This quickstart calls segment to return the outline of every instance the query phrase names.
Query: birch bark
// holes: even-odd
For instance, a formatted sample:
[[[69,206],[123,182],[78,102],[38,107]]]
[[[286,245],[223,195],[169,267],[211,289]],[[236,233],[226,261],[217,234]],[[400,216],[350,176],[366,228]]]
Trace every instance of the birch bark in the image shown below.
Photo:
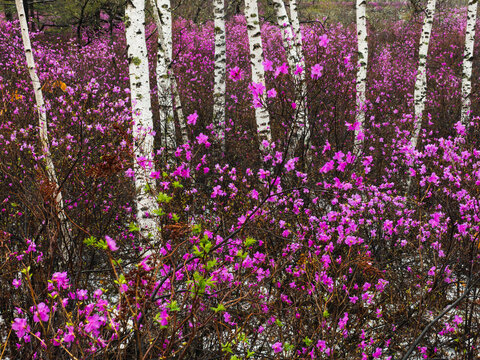
[[[158,96],[160,121],[163,134],[163,143],[166,149],[167,154],[169,154],[176,149],[176,141],[175,126],[173,108],[172,91],[171,82],[169,74],[169,56],[166,50],[163,27],[163,16],[156,4],[155,0],[150,0],[152,7],[154,20],[156,24],[158,37],[157,42],[157,54],[156,77]]]
[[[427,89],[426,63],[434,16],[436,3],[436,0],[428,0],[420,41],[419,50],[419,60],[415,85],[414,96],[415,117],[414,128],[411,142],[413,147],[416,148],[421,128],[424,108],[425,108],[426,93]]]
[[[287,59],[292,75],[296,69],[296,60],[298,57],[296,53],[296,47],[294,41],[294,35],[292,29],[291,23],[287,13],[285,5],[283,0],[273,0],[273,5],[276,13],[277,23],[281,31],[283,44],[287,55]]]
[[[265,89],[265,80],[263,64],[263,51],[259,18],[258,12],[258,8],[256,0],[245,0],[245,13],[249,43],[250,55],[250,61],[252,72],[252,82]],[[264,140],[271,141],[271,135],[269,123],[269,115],[265,106],[255,106],[255,112],[256,122],[260,140]]]
[[[163,42],[163,46],[167,55],[166,58],[167,62],[173,100],[174,110],[177,114],[179,122],[182,141],[184,144],[188,142],[188,136],[186,122],[183,114],[182,105],[178,88],[178,86],[173,69],[173,52],[172,17],[171,0],[156,0],[156,6],[161,22],[161,29],[157,28],[158,34],[162,33]]]
[[[466,127],[468,127],[471,104],[471,85],[472,67],[474,48],[475,32],[475,28],[477,16],[478,0],[469,0],[468,4],[466,32],[464,53],[463,60],[462,87],[462,96],[461,119],[461,123]]]
[[[357,126],[355,129],[355,140],[354,142],[357,149],[360,149],[361,145],[363,144],[364,132],[366,97],[366,84],[368,60],[368,46],[366,20],[366,0],[357,0],[356,3],[357,40],[358,44],[358,64],[356,84],[356,119],[355,119]]]
[[[302,69],[296,77],[298,81],[296,99],[297,110],[295,116],[296,122],[293,134],[293,139],[292,150],[296,149],[300,141],[303,137],[303,144],[308,146],[310,135],[307,121],[308,117],[307,88],[307,84],[305,78],[306,71],[305,66],[305,62],[303,54],[303,43],[299,18],[298,13],[297,0],[290,0],[290,17],[294,35],[294,43],[295,49],[293,53],[296,57],[296,61],[295,71],[297,70],[297,66]]]
[[[215,58],[214,81],[214,122],[216,135],[221,142],[223,151],[225,151],[225,103],[226,81],[226,42],[225,19],[225,4],[224,0],[214,0],[214,21],[215,43]]]
[[[64,211],[64,203],[62,193],[59,187],[55,168],[50,151],[50,147],[48,137],[48,126],[46,114],[45,104],[42,91],[42,87],[36,71],[36,67],[33,55],[25,12],[22,0],[16,0],[16,6],[20,23],[23,45],[29,74],[32,82],[37,109],[39,125],[39,131],[40,143],[45,161],[47,176],[50,183],[54,185],[54,199],[56,208],[60,222],[60,226],[64,237],[70,236],[69,222]],[[67,244],[64,244],[64,249],[62,249],[62,254],[65,260],[68,258]]]
[[[141,234],[146,237],[150,234],[157,235],[156,221],[153,216],[153,212],[157,207],[156,201],[149,190],[153,185],[148,183],[148,174],[155,169],[152,160],[154,138],[152,133],[153,129],[153,120],[151,106],[148,60],[145,33],[145,17],[144,0],[130,0],[127,4],[125,12],[125,27],[128,59],[129,65],[129,72],[132,106],[134,149],[135,162],[134,166],[136,194],[137,219]]]

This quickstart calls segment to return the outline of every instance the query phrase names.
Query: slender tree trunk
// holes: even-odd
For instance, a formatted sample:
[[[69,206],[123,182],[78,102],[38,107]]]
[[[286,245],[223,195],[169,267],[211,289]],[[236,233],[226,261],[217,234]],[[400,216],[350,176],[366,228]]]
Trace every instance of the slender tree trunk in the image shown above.
[[[366,84],[368,60],[368,44],[367,37],[366,14],[366,0],[357,0],[356,3],[357,43],[358,41],[358,64],[356,84],[356,122],[355,139],[354,141],[358,151],[363,143],[364,133],[366,97]]]
[[[134,150],[135,161],[134,165],[136,194],[137,220],[142,236],[157,235],[156,222],[153,216],[153,211],[158,207],[150,189],[153,185],[148,183],[149,173],[155,169],[152,160],[154,139],[153,134],[153,119],[151,109],[148,60],[145,33],[145,21],[144,0],[130,0],[127,4],[125,12],[125,26],[128,60],[132,107]]]
[[[263,49],[261,37],[260,20],[259,22],[258,8],[256,0],[245,0],[245,13],[249,43],[250,55],[250,61],[252,72],[252,82],[261,86],[265,87],[265,80],[263,64]],[[265,106],[256,105],[255,109],[255,113],[258,135],[259,133],[260,142],[263,140],[271,141],[271,136],[269,115]]]
[[[64,203],[62,193],[60,190],[54,164],[52,159],[48,137],[48,126],[46,114],[45,104],[42,91],[42,87],[36,71],[36,67],[31,46],[27,22],[22,0],[16,0],[16,6],[20,23],[22,37],[29,74],[32,82],[39,120],[39,133],[40,143],[45,160],[47,176],[50,183],[55,187],[54,194],[54,199],[56,208],[60,222],[60,228],[65,239],[70,236],[69,222],[64,211]],[[63,260],[68,260],[68,247],[66,242],[62,250]]]
[[[166,59],[167,59],[168,68],[172,91],[174,109],[177,115],[179,121],[182,143],[188,143],[188,134],[185,119],[183,113],[181,101],[177,83],[173,69],[173,46],[172,25],[171,0],[156,0],[157,7],[162,25],[161,30],[163,38],[163,43],[165,51],[167,55]],[[158,29],[158,30],[160,34],[160,29]]]
[[[27,25],[26,27],[28,31],[29,28],[29,24],[30,12],[29,1],[27,0],[23,0],[23,7],[25,16],[25,20]],[[17,11],[18,9],[18,3],[17,5]]]
[[[225,19],[225,4],[224,0],[214,0],[214,10],[215,51],[214,89],[214,122],[216,134],[221,142],[223,152],[225,152],[225,103],[226,81],[226,42]]]
[[[172,89],[169,73],[169,57],[166,50],[163,27],[163,15],[154,0],[150,0],[153,10],[154,19],[156,23],[158,36],[157,64],[156,65],[156,77],[160,117],[160,121],[162,130],[162,143],[165,147],[167,152],[167,158],[176,148],[176,140],[174,116],[173,110]]]
[[[420,41],[419,50],[419,60],[414,92],[414,98],[415,114],[413,135],[411,141],[413,147],[416,148],[421,128],[424,108],[425,108],[425,104],[427,88],[426,63],[434,16],[436,3],[436,0],[428,0]]]
[[[303,42],[296,0],[290,0],[290,17],[294,35],[294,44],[295,48],[292,53],[295,57],[295,71],[298,67],[303,70],[296,75],[297,84],[296,95],[296,104],[297,106],[295,116],[296,123],[293,130],[293,137],[292,152],[296,149],[302,138],[304,147],[309,144],[310,134],[308,123],[307,83],[305,77],[306,72],[305,65],[305,61],[303,53]]]
[[[475,28],[477,16],[478,0],[469,0],[468,6],[466,32],[464,53],[463,62],[462,87],[462,96],[461,119],[462,124],[468,128],[471,103],[471,86],[472,66],[474,50]]]
[[[273,0],[273,5],[276,13],[277,23],[281,31],[282,38],[283,44],[285,49],[290,70],[293,74],[296,69],[296,61],[298,57],[296,53],[296,49],[294,36],[291,23],[287,13],[285,5],[283,0]]]

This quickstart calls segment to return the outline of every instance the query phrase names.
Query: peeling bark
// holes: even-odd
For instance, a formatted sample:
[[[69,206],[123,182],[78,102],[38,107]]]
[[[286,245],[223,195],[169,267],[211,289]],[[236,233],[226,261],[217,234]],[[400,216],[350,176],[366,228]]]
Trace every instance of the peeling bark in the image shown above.
[[[250,55],[250,61],[252,72],[252,82],[258,84],[265,86],[265,80],[263,64],[263,58],[264,60],[260,25],[258,12],[258,8],[256,0],[245,0],[245,13],[249,43]],[[255,107],[255,114],[257,129],[259,135],[260,141],[264,140],[271,141],[271,136],[269,115],[265,106]]]
[[[129,72],[132,106],[133,131],[135,164],[134,163],[136,195],[135,201],[137,209],[137,221],[142,235],[146,237],[150,234],[154,236],[158,235],[156,222],[152,212],[158,207],[150,190],[154,185],[148,182],[150,172],[155,170],[152,160],[154,139],[153,134],[153,120],[151,106],[148,60],[145,33],[145,21],[144,0],[132,0],[127,3],[125,14],[125,27],[129,68]]]
[[[214,0],[214,21],[215,43],[215,58],[214,81],[214,118],[215,132],[222,145],[222,150],[225,151],[225,123],[226,119],[225,108],[226,78],[226,42],[225,19],[225,4],[224,0]]]
[[[463,60],[462,83],[462,96],[461,117],[461,121],[464,126],[468,128],[471,109],[471,92],[472,88],[471,81],[474,50],[475,32],[475,28],[477,16],[478,0],[469,0],[467,14],[467,19],[465,44]]]
[[[160,120],[162,132],[162,144],[165,146],[167,154],[171,154],[176,148],[176,140],[172,93],[172,89],[169,71],[169,56],[166,51],[163,27],[162,14],[156,4],[155,0],[150,0],[152,7],[154,20],[156,24],[158,36],[157,43],[157,53],[156,76]]]
[[[184,144],[188,142],[188,136],[186,122],[183,114],[182,105],[178,88],[178,86],[173,69],[173,51],[172,20],[171,0],[156,0],[156,4],[157,12],[161,21],[161,28],[157,28],[159,35],[161,34],[163,41],[163,47],[166,54],[166,62],[168,66],[168,73],[171,85],[171,89],[173,100],[173,107],[177,115],[179,122],[181,137]]]
[[[436,0],[428,0],[420,41],[419,52],[419,60],[415,85],[414,96],[415,117],[414,122],[414,128],[411,142],[413,147],[416,148],[421,128],[424,108],[425,108],[426,93],[427,89],[426,63],[434,16],[436,3]]]
[[[355,146],[359,150],[363,143],[364,134],[366,97],[366,85],[368,61],[368,44],[367,37],[366,14],[366,0],[357,0],[356,5],[357,40],[358,44],[358,65],[356,83],[356,118],[355,120],[357,125],[355,129]]]
[[[61,231],[64,238],[70,237],[70,225],[64,210],[64,203],[62,193],[60,190],[55,168],[50,151],[50,147],[48,137],[48,126],[46,114],[45,104],[42,91],[42,87],[36,71],[36,67],[31,46],[26,16],[22,0],[16,0],[16,6],[20,23],[22,37],[27,64],[29,74],[32,82],[37,109],[39,125],[39,135],[42,152],[44,156],[48,181],[55,186],[55,195],[54,199],[56,208],[60,222]],[[68,260],[68,247],[65,242],[62,254],[64,260]]]

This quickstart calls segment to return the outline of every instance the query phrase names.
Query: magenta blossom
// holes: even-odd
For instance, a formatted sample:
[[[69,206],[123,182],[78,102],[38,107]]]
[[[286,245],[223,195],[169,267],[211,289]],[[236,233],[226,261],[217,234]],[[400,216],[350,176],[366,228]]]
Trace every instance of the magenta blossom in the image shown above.
[[[50,311],[50,310],[46,304],[42,302],[37,305],[36,310],[34,313],[33,318],[34,322],[36,322],[36,323],[41,321],[45,322],[48,321],[49,317],[48,314]]]
[[[119,249],[117,245],[116,244],[115,240],[114,240],[110,237],[107,235],[106,234],[105,239],[108,247],[113,253],[113,251],[117,251]]]
[[[235,82],[241,80],[242,80],[242,71],[239,67],[235,66],[234,68],[230,70],[230,74],[229,75],[230,79],[234,81]]]
[[[272,345],[272,349],[273,349],[275,353],[278,353],[283,351],[283,346],[281,342],[276,342],[276,343]]]
[[[27,319],[21,318],[16,318],[15,317],[14,322],[12,325],[12,329],[16,332],[16,334],[19,339],[25,336],[26,333],[30,332],[30,327],[27,322]]]

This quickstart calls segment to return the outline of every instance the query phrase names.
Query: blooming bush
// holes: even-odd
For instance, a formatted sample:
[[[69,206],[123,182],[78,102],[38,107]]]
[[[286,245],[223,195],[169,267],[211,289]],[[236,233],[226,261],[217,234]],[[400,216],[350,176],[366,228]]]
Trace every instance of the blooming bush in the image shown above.
[[[294,92],[296,78],[289,73],[280,33],[274,25],[264,24],[266,86],[251,83],[245,20],[236,16],[227,25],[227,99],[226,150],[223,154],[213,131],[213,24],[198,26],[184,19],[175,22],[173,67],[188,123],[189,143],[181,145],[167,162],[159,139],[154,160],[157,171],[149,173],[158,208],[154,212],[160,231],[157,237],[141,238],[134,211],[133,152],[127,65],[123,30],[119,24],[110,38],[103,34],[82,49],[62,34],[58,39],[47,33],[33,33],[33,48],[46,100],[50,144],[71,228],[64,234],[58,221],[53,185],[48,180],[38,139],[35,110],[17,23],[0,22],[0,148],[0,253],[3,260],[0,269],[0,336],[4,358],[73,359],[158,359],[267,358],[290,359],[397,359],[413,345],[417,355],[426,358],[478,356],[478,257],[480,225],[479,200],[480,173],[478,64],[474,64],[472,121],[468,130],[458,123],[464,18],[440,18],[436,21],[429,58],[427,103],[420,147],[413,149],[409,141],[411,135],[418,26],[400,22],[370,36],[372,54],[368,77],[366,138],[362,152],[354,148],[356,48],[354,27],[309,25],[303,28],[305,65],[307,92],[309,143],[289,151],[297,104]],[[266,106],[272,120],[273,140],[259,153],[254,124],[254,106]],[[150,37],[152,85],[156,40]],[[156,126],[159,131],[158,102],[153,101]]]

